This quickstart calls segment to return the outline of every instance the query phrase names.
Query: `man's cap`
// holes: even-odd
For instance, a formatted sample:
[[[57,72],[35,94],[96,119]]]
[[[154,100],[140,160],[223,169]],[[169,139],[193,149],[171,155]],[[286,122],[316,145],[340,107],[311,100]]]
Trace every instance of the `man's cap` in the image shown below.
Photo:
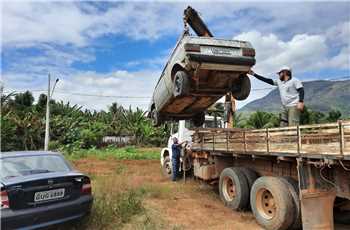
[[[282,66],[284,67],[281,67],[277,73],[278,74],[283,71],[286,70],[290,72],[292,72],[292,69],[291,68],[287,66]]]

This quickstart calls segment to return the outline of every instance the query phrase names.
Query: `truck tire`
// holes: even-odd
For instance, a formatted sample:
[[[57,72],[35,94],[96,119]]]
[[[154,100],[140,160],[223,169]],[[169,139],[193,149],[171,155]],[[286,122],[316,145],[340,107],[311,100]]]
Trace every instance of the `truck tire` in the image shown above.
[[[334,222],[339,224],[350,225],[350,211],[335,211],[334,216]]]
[[[258,178],[258,174],[253,170],[249,168],[245,167],[241,167],[238,169],[240,169],[246,178],[248,183],[249,190],[249,192],[252,187],[252,186],[257,178]]]
[[[162,172],[165,177],[170,179],[172,175],[171,161],[169,156],[166,156],[164,159],[162,166]]]
[[[247,179],[248,187],[248,193],[250,196],[250,192],[253,185],[256,179],[259,177],[257,173],[253,170],[249,168],[245,167],[241,167],[239,168],[246,178]],[[249,209],[250,205],[250,204],[248,201],[247,209]],[[249,198],[248,199],[249,201]]]
[[[197,114],[191,119],[194,125],[194,126],[199,127],[201,127],[203,124],[205,120],[205,113],[203,112],[201,112]]]
[[[295,215],[294,216],[294,220],[291,226],[291,229],[301,229],[302,225],[301,216],[301,211],[299,195],[299,186],[297,181],[291,177],[282,177],[282,178],[285,182],[287,185],[289,189],[289,191],[293,199],[294,207],[294,211]]]
[[[231,168],[227,168],[222,171],[220,175],[219,185],[219,189],[220,197],[224,204],[234,210],[244,210],[248,206],[249,200],[249,191],[248,184],[247,180],[242,171],[238,168],[233,167]]]
[[[244,75],[239,77],[239,83],[234,85],[231,90],[232,96],[237,100],[245,100],[250,94],[251,88],[251,84],[250,80],[248,76]]]
[[[174,97],[184,96],[188,94],[190,90],[190,80],[188,75],[185,71],[181,70],[175,73],[173,84],[173,93]]]
[[[253,213],[258,223],[266,229],[272,230],[279,229],[288,229],[292,224],[294,220],[294,204],[293,199],[289,191],[288,186],[283,179],[276,177],[263,176],[259,178],[255,181],[251,190],[250,197],[250,202]]]

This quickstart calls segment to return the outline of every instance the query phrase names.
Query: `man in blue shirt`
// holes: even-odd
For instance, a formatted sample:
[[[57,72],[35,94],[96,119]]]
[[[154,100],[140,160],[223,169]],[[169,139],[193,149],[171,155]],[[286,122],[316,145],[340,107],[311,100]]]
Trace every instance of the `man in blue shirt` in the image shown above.
[[[176,181],[176,180],[180,165],[180,158],[181,154],[182,144],[186,142],[187,141],[179,143],[177,138],[175,136],[173,139],[173,144],[171,148],[172,148],[172,181]]]

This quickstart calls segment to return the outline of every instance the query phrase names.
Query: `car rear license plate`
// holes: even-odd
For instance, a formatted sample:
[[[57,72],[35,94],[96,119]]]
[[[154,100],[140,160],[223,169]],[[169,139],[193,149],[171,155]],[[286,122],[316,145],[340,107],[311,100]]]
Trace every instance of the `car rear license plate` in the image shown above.
[[[38,202],[50,200],[56,199],[64,197],[65,191],[65,189],[63,188],[59,189],[57,189],[45,191],[37,192],[34,195],[34,202]]]
[[[241,56],[242,54],[241,49],[236,48],[220,47],[202,46],[201,47],[201,53],[203,54],[219,56]]]

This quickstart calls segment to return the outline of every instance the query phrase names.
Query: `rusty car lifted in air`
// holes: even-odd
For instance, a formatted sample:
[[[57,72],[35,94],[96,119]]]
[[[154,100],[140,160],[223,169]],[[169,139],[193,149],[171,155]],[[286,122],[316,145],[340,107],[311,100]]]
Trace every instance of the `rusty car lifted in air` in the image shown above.
[[[202,21],[194,9],[188,7],[185,11],[185,24],[189,23],[194,30],[199,36],[191,36],[188,31],[188,27],[185,26],[185,30],[176,45],[155,87],[149,110],[149,115],[153,120],[156,126],[167,120],[191,119],[196,126],[200,126],[204,120],[204,111],[210,106],[227,93],[232,93],[233,97],[238,100],[244,100],[249,96],[250,90],[250,81],[246,74],[255,63],[255,50],[249,42],[245,41],[232,40],[213,38],[211,33]]]

